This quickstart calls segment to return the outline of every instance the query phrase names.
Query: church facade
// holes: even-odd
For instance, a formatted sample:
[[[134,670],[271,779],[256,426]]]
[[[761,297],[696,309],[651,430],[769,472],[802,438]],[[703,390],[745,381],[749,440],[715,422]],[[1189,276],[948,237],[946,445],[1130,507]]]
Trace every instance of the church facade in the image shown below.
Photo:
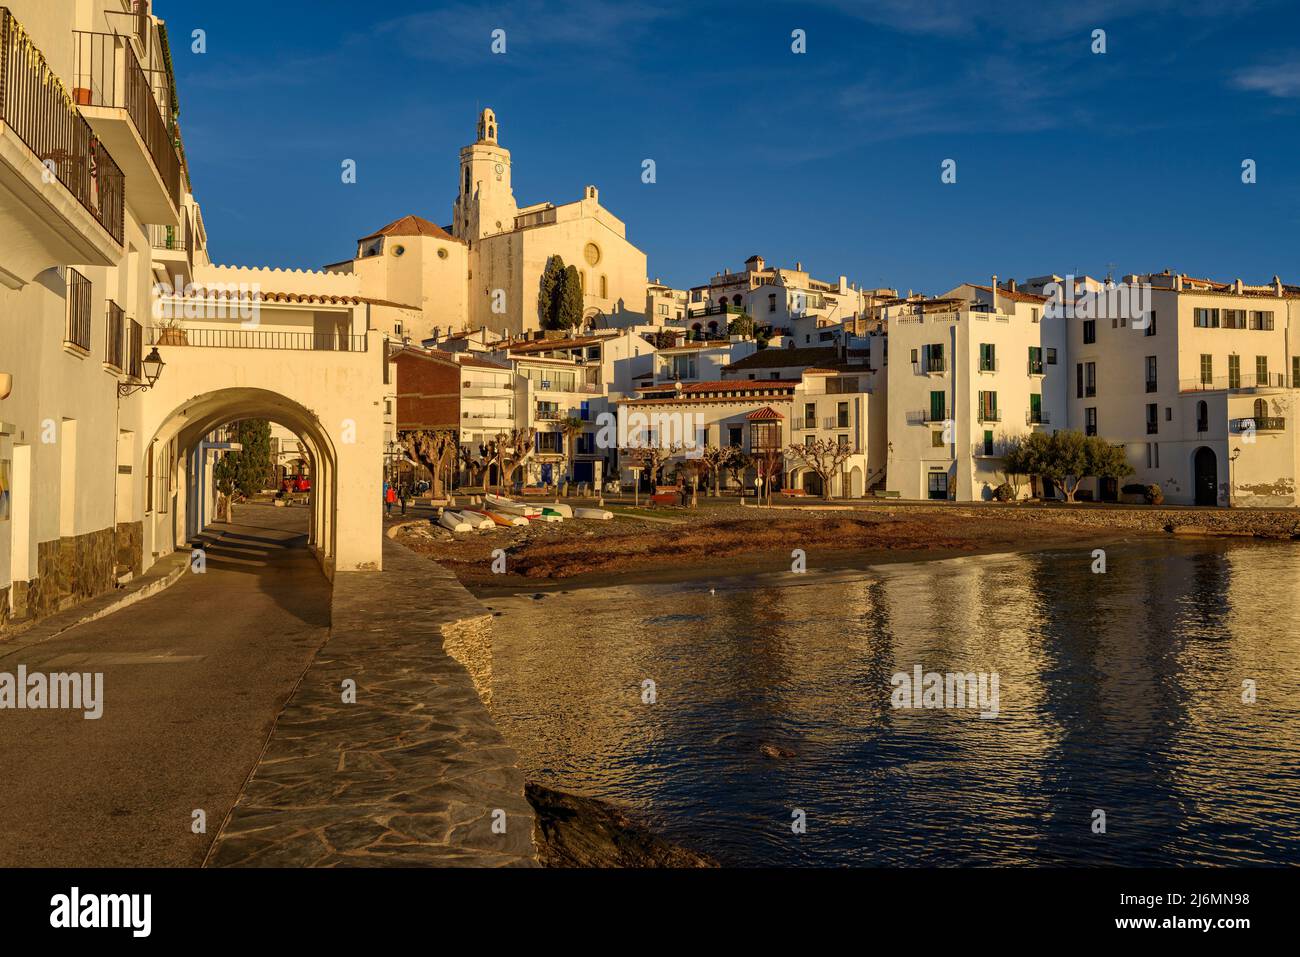
[[[462,330],[486,328],[502,335],[523,336],[541,328],[537,298],[542,274],[553,255],[578,269],[583,288],[584,320],[645,311],[647,284],[646,255],[627,239],[625,224],[600,204],[597,187],[587,186],[581,199],[561,205],[546,202],[520,207],[515,200],[511,182],[511,153],[499,143],[499,126],[493,110],[485,109],[479,115],[476,140],[461,149],[458,185],[451,224],[444,228],[415,216],[407,216],[358,241],[357,258],[325,268],[360,275],[363,294],[376,301],[373,319],[388,332],[418,340]]]

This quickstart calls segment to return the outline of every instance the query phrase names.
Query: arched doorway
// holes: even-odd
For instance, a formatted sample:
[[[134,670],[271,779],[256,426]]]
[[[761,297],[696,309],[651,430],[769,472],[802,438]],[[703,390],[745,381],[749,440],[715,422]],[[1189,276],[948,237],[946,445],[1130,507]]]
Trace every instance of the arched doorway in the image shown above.
[[[1218,486],[1217,456],[1211,448],[1202,446],[1195,451],[1193,459],[1193,469],[1195,497],[1194,501],[1197,506],[1213,506],[1218,504],[1217,484]]]
[[[174,455],[175,507],[165,527],[154,526],[151,535],[155,552],[163,553],[194,539],[215,516],[215,491],[211,480],[213,460],[208,454],[210,433],[243,419],[265,419],[283,426],[300,438],[303,457],[312,476],[308,498],[308,545],[331,577],[341,557],[349,568],[366,561],[375,561],[376,544],[365,522],[367,510],[378,512],[378,470],[372,475],[364,457],[356,455],[357,445],[346,425],[337,438],[313,411],[282,394],[256,388],[224,388],[196,395],[161,416],[161,422],[145,449],[142,474],[153,475],[163,471],[148,459],[151,455]],[[381,535],[376,513],[373,537]],[[354,511],[362,521],[360,528],[351,518]]]

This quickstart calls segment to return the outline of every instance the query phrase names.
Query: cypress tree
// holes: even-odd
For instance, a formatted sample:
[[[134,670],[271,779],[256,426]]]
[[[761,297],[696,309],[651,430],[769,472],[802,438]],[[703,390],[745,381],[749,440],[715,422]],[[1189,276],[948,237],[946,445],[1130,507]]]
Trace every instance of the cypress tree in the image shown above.
[[[581,278],[576,267],[568,266],[564,271],[559,291],[556,315],[556,324],[559,328],[571,329],[581,325],[583,310],[583,294]]]
[[[562,257],[552,256],[548,260],[540,278],[538,300],[538,320],[541,328],[555,328],[557,323],[558,301],[565,269]]]

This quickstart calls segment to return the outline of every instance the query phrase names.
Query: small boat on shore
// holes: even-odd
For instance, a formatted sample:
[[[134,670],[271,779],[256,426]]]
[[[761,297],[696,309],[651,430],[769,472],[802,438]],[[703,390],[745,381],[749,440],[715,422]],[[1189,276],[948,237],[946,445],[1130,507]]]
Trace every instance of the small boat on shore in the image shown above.
[[[614,517],[612,512],[604,509],[591,507],[580,507],[573,510],[574,516],[579,519],[600,520],[610,520]]]
[[[484,516],[498,526],[510,527],[524,525],[528,525],[528,519],[522,516],[511,515],[484,509],[471,509],[465,511]]]
[[[486,494],[484,500],[486,505],[497,511],[531,517],[541,515],[541,508],[516,502],[504,497],[491,494]]]
[[[454,532],[466,532],[473,531],[473,527],[454,512],[450,512],[444,511],[438,520],[440,525]]]
[[[542,515],[545,519],[558,521],[573,517],[568,515],[556,508],[551,506],[544,506],[542,509]]]
[[[473,529],[482,530],[496,527],[494,520],[487,516],[461,509],[452,511],[449,514],[469,524]]]
[[[574,517],[574,512],[572,507],[567,504],[558,502],[543,506],[543,511],[553,511],[558,514],[563,518],[570,519]]]

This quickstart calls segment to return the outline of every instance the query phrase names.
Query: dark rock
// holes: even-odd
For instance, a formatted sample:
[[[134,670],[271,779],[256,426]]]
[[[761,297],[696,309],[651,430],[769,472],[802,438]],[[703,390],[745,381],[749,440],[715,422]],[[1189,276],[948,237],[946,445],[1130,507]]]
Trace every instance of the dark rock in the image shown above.
[[[718,862],[707,856],[673,844],[657,836],[644,826],[631,820],[617,807],[604,801],[549,789],[530,782],[525,785],[525,795],[534,809],[536,824],[536,841],[540,862],[546,867],[622,867],[653,868],[718,867]]]

